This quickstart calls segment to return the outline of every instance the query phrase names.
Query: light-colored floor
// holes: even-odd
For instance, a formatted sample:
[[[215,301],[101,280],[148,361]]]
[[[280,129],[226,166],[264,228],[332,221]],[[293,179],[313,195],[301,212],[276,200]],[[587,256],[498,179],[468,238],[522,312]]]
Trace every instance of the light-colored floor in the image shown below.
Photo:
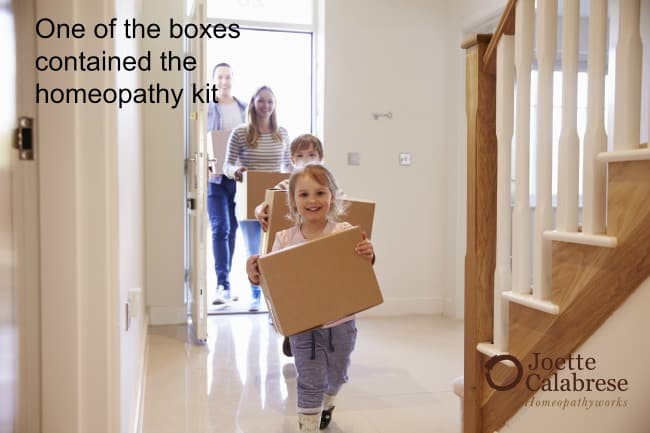
[[[149,329],[144,415],[144,433],[297,433],[296,396],[296,372],[292,360],[281,353],[282,337],[268,324],[267,315],[228,315],[210,317],[208,325],[209,338],[205,347],[189,344],[187,328],[180,326],[156,326]],[[358,318],[358,338],[349,373],[350,381],[341,390],[332,422],[326,431],[332,433],[460,433],[460,401],[452,391],[452,380],[463,373],[463,322],[438,316],[416,316],[393,318]]]

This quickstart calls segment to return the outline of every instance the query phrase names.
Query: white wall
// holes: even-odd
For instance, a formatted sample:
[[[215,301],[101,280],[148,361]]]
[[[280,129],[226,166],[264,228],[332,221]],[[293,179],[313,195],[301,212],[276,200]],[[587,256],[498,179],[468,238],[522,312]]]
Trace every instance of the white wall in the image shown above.
[[[124,308],[129,289],[143,287],[143,225],[141,144],[138,107],[130,106],[122,110],[111,104],[39,104],[37,121],[40,150],[41,234],[43,433],[133,432],[138,382],[143,358],[142,345],[145,333],[145,321],[142,306],[128,333],[125,326]],[[56,22],[83,22],[90,30],[95,23],[106,22],[115,15],[124,16],[137,13],[137,2],[102,0],[62,0],[55,2],[37,0],[37,16],[49,17]],[[135,84],[138,77],[128,74],[67,72],[57,73],[38,73],[40,85],[46,87],[110,87]],[[134,44],[117,41],[116,48],[110,39],[98,40],[92,37],[76,40],[38,40],[38,53],[46,55],[111,51],[115,48],[121,54],[134,52]]]
[[[449,107],[446,92],[448,76],[446,44],[448,6],[446,1],[410,0],[397,3],[389,0],[363,0],[357,1],[329,0],[325,2],[324,115],[324,133],[325,159],[345,192],[350,195],[377,201],[373,239],[378,256],[376,270],[385,299],[384,306],[371,310],[370,314],[442,313],[447,287],[451,279],[445,264],[453,240],[445,236],[452,222],[447,207],[456,200],[447,175],[448,157],[455,154],[456,143],[447,141],[446,113]],[[412,167],[399,167],[398,152],[412,152]],[[347,152],[360,152],[361,166],[347,166]],[[371,113],[391,111],[394,118],[374,120]]]
[[[119,246],[119,276],[120,384],[121,433],[133,433],[136,428],[144,365],[144,354],[147,320],[145,307],[144,278],[144,221],[142,111],[141,106],[130,104],[117,112],[117,143]],[[124,18],[141,17],[141,1],[119,0],[116,5],[116,16]],[[121,71],[116,74],[115,87],[138,88],[141,84],[139,73]],[[117,54],[121,56],[137,56],[139,44],[135,39],[116,39],[115,48]],[[134,295],[129,306],[132,318],[127,332],[126,326],[126,310],[124,306],[129,302],[129,291]]]
[[[650,348],[647,344],[647,331],[650,327],[650,317],[647,313],[647,307],[650,303],[650,278],[644,282],[604,324],[574,353],[595,358],[596,368],[592,371],[573,371],[581,378],[628,379],[629,390],[624,392],[560,392],[540,391],[535,394],[535,399],[539,401],[550,400],[576,400],[585,397],[589,400],[627,400],[627,407],[604,407],[588,409],[577,407],[564,409],[548,407],[524,407],[498,432],[503,433],[535,433],[577,431],[596,433],[620,432],[625,433],[644,433],[650,425],[649,398],[647,391],[650,387],[650,375],[646,374],[650,360]],[[558,373],[558,379],[570,378],[572,371],[565,370]]]
[[[150,309],[150,320],[152,324],[167,323],[184,323],[186,319],[186,308],[184,304],[184,235],[183,106],[173,109],[164,104],[146,105],[143,111],[144,171],[145,234],[147,302]],[[184,2],[143,0],[142,21],[149,23],[158,23],[164,31],[171,16],[182,22],[184,14]],[[142,44],[142,51],[151,50],[153,60],[163,51],[170,50],[178,54],[183,53],[181,40],[169,40],[162,31],[159,39],[146,39]],[[164,87],[182,88],[182,73],[161,72],[157,66],[149,73],[143,73],[144,83],[160,83]]]
[[[490,24],[485,28],[485,22],[492,23],[498,20],[507,1],[503,0],[482,1],[478,0],[463,0],[456,2],[451,2],[448,19],[449,32],[447,42],[447,70],[446,93],[447,109],[445,118],[447,142],[454,146],[455,152],[451,154],[447,174],[449,187],[453,192],[449,210],[451,223],[446,232],[448,245],[452,246],[448,252],[446,266],[453,274],[450,278],[446,296],[450,301],[446,314],[457,317],[464,317],[464,264],[466,248],[467,209],[466,205],[467,179],[467,126],[465,108],[465,51],[461,49],[462,42],[469,36],[479,32],[491,32]]]

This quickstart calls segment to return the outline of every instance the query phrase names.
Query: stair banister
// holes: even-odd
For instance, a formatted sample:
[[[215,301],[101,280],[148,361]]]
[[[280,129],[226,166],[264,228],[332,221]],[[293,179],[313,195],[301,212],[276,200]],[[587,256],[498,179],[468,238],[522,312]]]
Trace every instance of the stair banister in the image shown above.
[[[640,119],[642,71],[642,44],[640,34],[640,0],[625,0],[620,2],[619,32],[616,47],[616,66],[614,114],[614,150],[630,150],[639,148],[640,140]]]
[[[500,295],[505,291],[511,290],[512,283],[511,264],[511,153],[514,125],[514,37],[510,35],[503,35],[498,45],[496,69],[497,73],[496,106],[496,130],[498,146],[497,187],[497,230],[496,253],[496,265],[494,277],[494,344],[497,350],[501,352],[507,351],[508,343],[508,302]]]
[[[515,153],[515,202],[512,221],[512,291],[521,294],[530,293],[531,283],[530,218],[529,188],[530,96],[531,69],[533,56],[533,38],[534,12],[534,0],[519,0],[516,5],[515,30],[516,102]]]
[[[546,0],[538,4],[536,33],[538,77],[537,132],[537,177],[536,204],[534,216],[533,278],[533,295],[539,299],[550,299],[551,289],[551,241],[543,239],[543,232],[552,228],[553,223],[552,204],[552,147],[553,115],[553,73],[556,59],[557,37],[557,0]]]
[[[557,218],[557,230],[565,232],[578,232],[579,141],[577,129],[577,84],[578,62],[578,40],[580,16],[578,0],[564,0],[563,15],[562,41],[562,121],[558,152],[558,195]]]
[[[606,58],[607,42],[607,0],[591,0],[590,5],[589,28],[588,72],[587,121],[584,139],[583,174],[583,232],[590,234],[605,234],[606,198],[606,164],[596,158],[598,153],[607,151],[607,137],[604,124]]]

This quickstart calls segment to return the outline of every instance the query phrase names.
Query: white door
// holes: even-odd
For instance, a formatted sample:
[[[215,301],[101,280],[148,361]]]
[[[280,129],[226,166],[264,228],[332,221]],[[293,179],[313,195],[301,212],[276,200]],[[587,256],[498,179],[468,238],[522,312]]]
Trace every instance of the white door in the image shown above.
[[[41,432],[40,373],[40,288],[38,186],[38,151],[34,125],[23,123],[22,133],[23,147],[33,149],[20,151],[14,148],[19,117],[34,118],[36,109],[33,97],[35,74],[31,59],[35,56],[34,21],[34,0],[18,1],[0,0],[0,56],[3,60],[3,66],[0,70],[0,94],[2,98],[0,105],[0,432]]]
[[[14,308],[15,304],[15,285],[14,281],[15,263],[13,242],[11,174],[13,151],[12,146],[12,129],[15,125],[15,55],[14,48],[15,36],[13,28],[13,15],[9,4],[3,3],[0,7],[0,37],[3,42],[0,46],[0,55],[4,60],[4,67],[0,69],[0,93],[7,102],[0,103],[0,306],[0,403],[0,433],[15,432],[18,390],[18,365],[17,326]]]
[[[205,88],[204,68],[203,61],[205,57],[205,42],[202,37],[186,41],[187,52],[195,57],[197,61],[195,70],[186,74],[185,86],[186,104],[188,115],[186,123],[186,147],[188,151],[187,160],[187,207],[189,227],[189,298],[192,326],[195,338],[201,343],[205,342],[207,337],[206,242],[207,218],[206,200],[207,190],[207,163],[206,140],[207,108],[206,104],[194,103],[191,99],[193,85],[199,88]],[[204,0],[196,0],[192,7],[190,16],[193,24],[206,23],[205,4]]]

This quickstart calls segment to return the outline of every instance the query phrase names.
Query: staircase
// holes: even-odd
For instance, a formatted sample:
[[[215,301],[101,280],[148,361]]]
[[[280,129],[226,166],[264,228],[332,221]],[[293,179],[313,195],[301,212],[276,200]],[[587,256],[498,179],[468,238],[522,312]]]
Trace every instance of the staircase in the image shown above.
[[[589,117],[585,136],[582,227],[578,219],[577,132],[571,82],[578,69],[563,57],[563,132],[560,139],[557,223],[553,223],[550,188],[551,98],[545,97],[551,91],[556,49],[554,39],[557,32],[557,3],[552,0],[541,1],[536,12],[533,0],[511,0],[494,35],[479,35],[463,44],[467,54],[466,103],[468,133],[467,250],[465,268],[465,368],[463,398],[463,424],[465,433],[492,433],[501,428],[534,394],[524,380],[533,373],[530,368],[541,355],[552,360],[567,359],[593,334],[650,275],[650,150],[640,142],[640,61],[624,64],[621,58],[640,57],[638,0],[623,1],[619,13],[620,27],[617,55],[616,108],[627,116],[615,115],[613,148],[607,149],[603,115],[604,95],[604,55],[596,50],[605,48],[592,39],[607,31],[595,25],[590,41],[589,68]],[[530,81],[526,79],[532,65],[532,35],[527,34],[536,18],[538,31],[535,52],[539,74],[539,91],[537,139],[537,201],[534,224],[530,224],[528,195],[529,107]],[[562,53],[572,55],[572,33],[577,41],[577,12],[564,0]],[[606,22],[607,2],[591,2],[590,23]],[[541,382],[554,374],[557,369],[535,370]],[[513,130],[515,134],[515,167],[511,172],[510,155]],[[510,201],[510,173],[516,180],[514,208]],[[514,86],[513,68],[518,76]],[[518,105],[514,108],[514,91]]]

